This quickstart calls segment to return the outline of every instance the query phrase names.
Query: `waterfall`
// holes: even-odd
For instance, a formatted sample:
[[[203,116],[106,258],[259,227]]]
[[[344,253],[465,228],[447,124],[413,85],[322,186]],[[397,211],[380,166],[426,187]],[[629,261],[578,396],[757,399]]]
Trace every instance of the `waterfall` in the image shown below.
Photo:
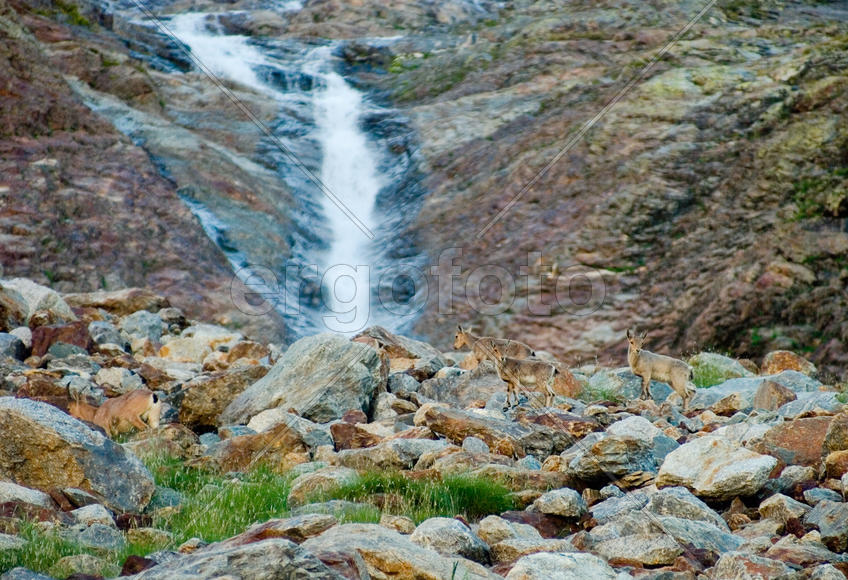
[[[285,298],[276,304],[294,336],[328,330],[349,335],[375,323],[398,330],[412,318],[388,312],[376,295],[377,280],[386,269],[386,243],[399,217],[375,209],[381,192],[401,187],[400,182],[409,177],[398,174],[397,164],[387,158],[363,127],[367,115],[388,115],[370,102],[335,70],[332,46],[293,46],[290,40],[284,48],[269,49],[244,36],[223,34],[214,15],[203,13],[188,13],[173,16],[167,25],[174,35],[190,49],[194,57],[219,79],[248,87],[274,101],[280,109],[280,118],[273,124],[274,142],[265,144],[264,155],[271,159],[303,207],[294,211],[303,229],[314,233],[314,239],[301,239],[284,272],[274,272]],[[249,263],[249,248],[223,248],[244,281],[256,276],[250,268],[238,268]],[[221,232],[227,225],[214,220],[214,216],[194,199],[188,205],[208,232]],[[303,297],[304,288],[311,288],[312,296]],[[321,180],[319,185],[307,172]],[[288,153],[300,160],[294,163]]]

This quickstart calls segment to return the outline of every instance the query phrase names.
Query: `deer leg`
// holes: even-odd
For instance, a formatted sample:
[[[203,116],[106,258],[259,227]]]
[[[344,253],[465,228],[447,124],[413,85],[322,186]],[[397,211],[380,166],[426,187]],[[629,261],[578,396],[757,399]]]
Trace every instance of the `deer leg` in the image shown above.
[[[131,415],[129,420],[131,424],[140,430],[144,430],[150,427],[149,425],[143,421],[139,415],[134,414]]]
[[[642,392],[640,398],[646,400],[650,398],[650,391],[649,387],[651,378],[649,374],[647,374],[642,377]]]

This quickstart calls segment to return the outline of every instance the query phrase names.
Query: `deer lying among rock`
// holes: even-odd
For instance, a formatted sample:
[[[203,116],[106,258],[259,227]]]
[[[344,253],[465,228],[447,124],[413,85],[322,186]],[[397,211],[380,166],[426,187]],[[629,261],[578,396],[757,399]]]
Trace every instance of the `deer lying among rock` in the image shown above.
[[[691,382],[693,370],[687,363],[671,357],[650,352],[642,348],[648,333],[644,332],[638,337],[633,336],[628,328],[626,335],[628,342],[628,362],[632,372],[642,378],[642,390],[640,398],[645,399],[650,397],[649,386],[652,379],[669,383],[672,388],[683,399],[683,410],[687,410],[689,400],[696,390]]]
[[[475,366],[486,360],[492,360],[494,363],[493,348],[497,344],[504,356],[519,359],[525,359],[535,355],[534,350],[529,346],[521,342],[512,340],[489,337],[481,337],[474,335],[468,330],[464,329],[458,324],[453,346],[456,351],[464,346],[471,348],[471,356],[474,360]]]
[[[498,344],[492,345],[492,351],[495,357],[495,365],[499,377],[507,383],[507,397],[506,408],[510,407],[510,400],[513,393],[517,404],[518,400],[516,389],[523,385],[538,389],[544,389],[545,397],[545,406],[551,406],[555,395],[553,388],[554,383],[559,372],[557,368],[549,363],[537,360],[525,360],[509,357],[502,353]]]
[[[148,389],[138,389],[108,400],[98,408],[75,399],[69,404],[69,413],[76,418],[93,423],[104,429],[109,437],[113,438],[118,435],[130,432],[134,429],[143,430],[148,428],[155,429],[159,424],[162,403],[158,396]]]

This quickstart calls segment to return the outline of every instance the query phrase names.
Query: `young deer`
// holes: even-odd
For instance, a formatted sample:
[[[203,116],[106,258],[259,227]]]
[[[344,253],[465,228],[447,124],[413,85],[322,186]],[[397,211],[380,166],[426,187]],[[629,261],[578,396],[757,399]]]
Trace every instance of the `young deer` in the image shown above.
[[[456,351],[464,346],[471,348],[471,355],[477,365],[487,359],[494,361],[493,348],[496,344],[505,356],[520,359],[524,359],[536,355],[531,347],[521,342],[512,340],[489,337],[481,337],[473,335],[470,331],[464,329],[458,324],[453,347]]]
[[[695,391],[695,387],[691,384],[692,374],[692,368],[686,363],[680,360],[647,351],[642,348],[648,333],[644,331],[638,338],[632,335],[628,328],[626,335],[628,342],[628,362],[632,372],[642,378],[642,392],[640,398],[647,399],[650,395],[649,388],[651,379],[667,382],[683,400],[683,410],[687,410],[689,400]]]
[[[513,394],[517,404],[518,400],[517,388],[523,385],[545,390],[545,406],[551,406],[555,395],[553,388],[554,383],[559,372],[556,367],[546,362],[535,360],[523,360],[506,356],[500,351],[500,346],[496,344],[492,348],[495,359],[495,365],[499,378],[507,383],[507,400],[506,407],[510,407],[510,401]]]

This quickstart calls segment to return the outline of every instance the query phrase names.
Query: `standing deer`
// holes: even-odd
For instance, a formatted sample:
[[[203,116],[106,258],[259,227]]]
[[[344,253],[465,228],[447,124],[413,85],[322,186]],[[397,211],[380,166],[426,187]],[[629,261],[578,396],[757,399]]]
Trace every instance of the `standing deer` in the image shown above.
[[[473,335],[470,331],[464,329],[458,324],[453,346],[456,351],[464,346],[471,348],[471,355],[477,365],[485,360],[494,360],[493,355],[493,348],[496,344],[505,356],[520,359],[525,359],[535,355],[534,350],[529,346],[521,342],[507,339],[502,339],[490,337],[481,337]]]
[[[539,360],[523,360],[505,356],[501,351],[499,345],[493,345],[492,349],[495,359],[495,365],[499,377],[507,383],[507,397],[506,408],[510,407],[510,401],[513,394],[517,404],[518,400],[516,389],[523,385],[532,387],[536,389],[544,389],[545,397],[545,406],[551,406],[555,395],[553,388],[554,382],[559,372],[555,366]]]
[[[687,410],[689,400],[696,390],[691,381],[693,374],[693,370],[687,363],[671,357],[650,352],[642,348],[648,333],[644,332],[638,337],[633,336],[628,328],[626,335],[628,342],[628,362],[632,372],[642,378],[642,390],[640,398],[647,399],[650,395],[649,388],[651,379],[667,382],[672,388],[683,399],[683,411]]]

